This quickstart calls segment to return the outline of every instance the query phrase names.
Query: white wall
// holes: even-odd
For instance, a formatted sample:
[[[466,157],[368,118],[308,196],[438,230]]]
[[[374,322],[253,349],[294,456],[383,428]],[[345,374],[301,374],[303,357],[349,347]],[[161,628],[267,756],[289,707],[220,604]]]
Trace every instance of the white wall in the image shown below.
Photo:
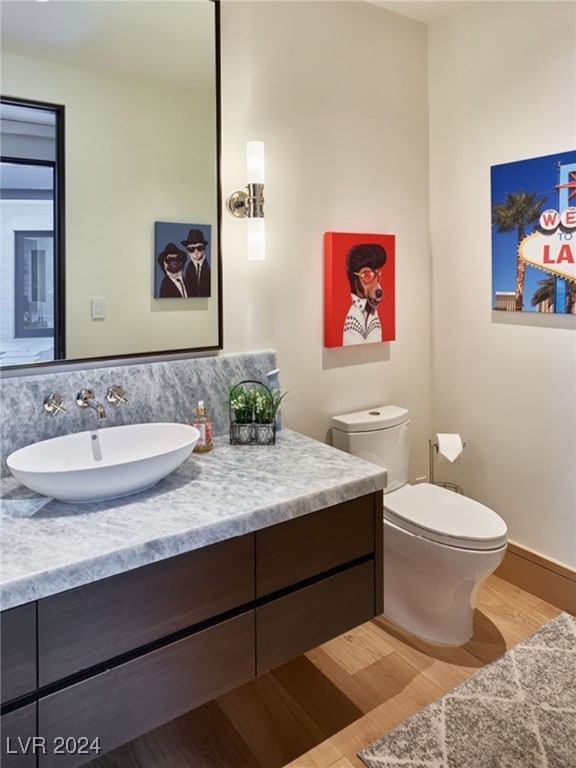
[[[430,56],[431,218],[433,283],[433,424],[437,431],[460,431],[469,443],[461,470],[463,483],[470,494],[499,511],[507,521],[513,541],[569,565],[576,566],[576,318],[568,316],[520,316],[491,312],[490,165],[576,149],[576,4],[567,3],[512,2],[472,7],[430,27]]]
[[[245,141],[254,138],[266,141],[266,217],[268,257],[265,263],[247,262],[244,224],[225,214],[223,224],[225,352],[273,347],[277,350],[283,388],[289,392],[282,412],[286,425],[324,441],[332,415],[389,402],[409,407],[413,415],[413,476],[426,474],[430,412],[430,274],[428,232],[428,179],[426,49],[426,28],[369,4],[353,2],[222,2],[222,8],[223,196],[245,185]],[[354,348],[323,350],[323,235],[325,231],[392,233],[397,236],[397,341]]]
[[[427,438],[436,431],[460,432],[467,441],[465,460],[456,468],[436,467],[437,475],[463,483],[468,494],[494,507],[507,519],[513,541],[572,567],[576,566],[576,415],[576,358],[574,318],[495,318],[490,310],[490,165],[575,148],[575,4],[526,2],[471,4],[456,16],[427,27],[362,2],[238,2],[222,1],[223,196],[245,185],[244,141],[263,138],[267,151],[266,215],[268,255],[266,263],[247,262],[243,223],[223,217],[225,352],[275,347],[289,398],[282,412],[288,426],[325,440],[331,415],[384,402],[404,404],[413,412],[411,479],[428,473]],[[397,341],[368,348],[322,350],[322,234],[328,230],[393,232],[397,237]]]

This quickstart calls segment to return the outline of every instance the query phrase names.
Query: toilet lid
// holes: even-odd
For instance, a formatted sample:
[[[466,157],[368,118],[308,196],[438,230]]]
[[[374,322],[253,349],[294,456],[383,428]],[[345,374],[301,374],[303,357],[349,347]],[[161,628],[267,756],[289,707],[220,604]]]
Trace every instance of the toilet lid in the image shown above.
[[[467,549],[482,550],[496,549],[506,544],[507,538],[507,525],[494,511],[480,503],[462,495],[427,482],[414,485],[406,485],[384,496],[384,518],[401,528],[428,539],[451,546]]]

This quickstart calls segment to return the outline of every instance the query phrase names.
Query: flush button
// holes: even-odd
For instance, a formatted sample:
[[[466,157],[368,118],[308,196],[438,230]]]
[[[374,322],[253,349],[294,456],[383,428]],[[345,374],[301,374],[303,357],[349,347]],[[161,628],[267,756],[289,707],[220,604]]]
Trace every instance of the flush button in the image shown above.
[[[369,415],[374,416],[379,416],[382,414],[378,411],[371,411],[370,410]]]

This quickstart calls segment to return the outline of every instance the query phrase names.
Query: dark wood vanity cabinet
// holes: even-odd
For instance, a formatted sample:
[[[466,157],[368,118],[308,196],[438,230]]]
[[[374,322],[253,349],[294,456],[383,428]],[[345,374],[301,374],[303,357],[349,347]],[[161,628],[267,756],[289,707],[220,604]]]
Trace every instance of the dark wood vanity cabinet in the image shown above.
[[[256,609],[257,636],[258,650],[257,663],[258,675],[271,670],[310,649],[374,617],[374,569],[372,564],[364,563],[345,572],[337,574],[279,598]]]
[[[39,766],[79,766],[120,745],[253,678],[255,673],[254,662],[254,618],[252,612],[247,612],[168,644],[40,699],[38,706],[38,728],[50,749],[39,755]],[[59,751],[54,748],[63,738],[71,738],[69,749],[64,744]]]
[[[26,702],[26,696],[33,694],[37,687],[36,647],[37,643],[36,622],[36,604],[32,603],[3,611],[0,620],[0,684],[2,705],[9,701],[20,700]],[[32,745],[37,732],[36,703],[24,703],[1,717],[0,732],[1,743],[0,754],[0,764],[6,768],[36,768],[36,758]]]
[[[251,535],[231,539],[49,597],[38,602],[38,631],[40,639],[38,664],[39,686],[44,686],[155,642],[250,602],[253,598],[254,582],[254,547]]]
[[[30,603],[2,612],[0,626],[0,652],[1,674],[0,679],[1,701],[3,703],[24,695],[36,689],[37,685],[36,662],[36,645],[37,641],[36,624],[36,604]]]
[[[382,493],[375,493],[282,523],[107,578],[4,613],[8,635],[33,638],[34,654],[22,657],[26,644],[8,642],[2,672],[8,671],[7,696],[2,722],[14,736],[36,733],[38,741],[32,763],[30,754],[10,755],[7,768],[79,766],[116,747],[257,676],[382,612]]]
[[[37,768],[37,746],[40,742],[37,736],[38,731],[37,724],[36,703],[30,703],[3,715],[1,719],[0,736],[2,741],[0,761],[1,768]]]
[[[266,596],[344,565],[364,556],[374,555],[375,545],[374,496],[369,495],[259,530],[256,534],[256,587],[257,597]],[[382,516],[382,505],[380,505],[380,519]]]
[[[256,609],[257,641],[258,650],[257,671],[261,674],[369,619],[381,610],[383,580],[376,577],[381,571],[380,555],[375,553],[382,538],[382,504],[379,515],[375,515],[374,496],[367,496],[332,507],[258,531],[256,535],[256,593],[259,598],[275,594],[275,600],[262,600]],[[299,584],[298,590],[290,589],[293,584]]]

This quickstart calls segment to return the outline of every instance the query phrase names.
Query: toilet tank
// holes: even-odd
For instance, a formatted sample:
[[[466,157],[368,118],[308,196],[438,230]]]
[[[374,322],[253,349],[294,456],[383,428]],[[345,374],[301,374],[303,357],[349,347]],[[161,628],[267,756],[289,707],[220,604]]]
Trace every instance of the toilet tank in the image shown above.
[[[333,417],[331,424],[334,447],[341,449],[387,469],[388,475],[386,494],[407,483],[408,479],[409,447],[409,427],[410,419],[408,409],[392,405],[387,405]]]

